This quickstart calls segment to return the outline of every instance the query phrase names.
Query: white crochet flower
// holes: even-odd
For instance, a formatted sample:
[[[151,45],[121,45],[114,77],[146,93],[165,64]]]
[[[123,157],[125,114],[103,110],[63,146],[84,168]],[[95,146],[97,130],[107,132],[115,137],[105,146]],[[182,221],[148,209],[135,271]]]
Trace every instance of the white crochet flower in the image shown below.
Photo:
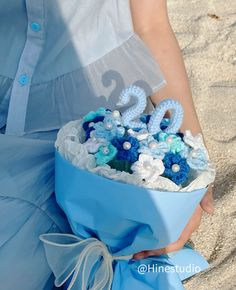
[[[163,164],[162,160],[156,159],[155,160],[152,156],[144,154],[140,154],[139,159],[139,160],[134,163],[131,168],[135,173],[136,174],[140,176],[140,178],[150,181],[155,181],[157,178],[159,176],[164,172],[165,168]]]
[[[71,161],[73,165],[80,168],[81,169],[88,170],[90,171],[96,167],[96,161],[94,155],[90,154],[82,154],[82,151],[81,154],[75,156]]]
[[[60,129],[57,135],[57,139],[55,143],[55,147],[62,153],[64,153],[64,147],[66,140],[70,140],[78,143],[82,143],[82,141],[84,138],[84,133],[82,129],[82,124],[81,120],[76,120],[78,121],[72,121],[68,123]]]
[[[130,136],[134,137],[140,141],[147,139],[150,134],[148,131],[149,130],[143,129],[142,129],[138,132],[134,131],[133,129],[129,129],[128,132]]]
[[[85,146],[88,152],[93,154],[97,152],[98,152],[100,146],[105,145],[106,145],[106,141],[104,138],[103,140],[94,138],[91,138],[89,139],[82,145]]]

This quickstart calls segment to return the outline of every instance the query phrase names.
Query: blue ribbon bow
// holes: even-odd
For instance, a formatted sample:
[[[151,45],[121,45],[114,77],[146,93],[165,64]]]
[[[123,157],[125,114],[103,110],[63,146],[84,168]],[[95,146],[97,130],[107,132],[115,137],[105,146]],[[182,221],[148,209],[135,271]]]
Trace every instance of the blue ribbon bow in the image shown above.
[[[112,262],[115,260],[128,260],[132,259],[132,255],[128,256],[112,256],[104,243],[95,238],[82,239],[76,236],[68,234],[45,234],[40,236],[40,240],[43,241],[48,263],[56,278],[55,281],[55,286],[59,287],[69,281],[69,284],[67,290],[87,290],[88,288],[92,290],[110,290],[113,279],[113,271]]]

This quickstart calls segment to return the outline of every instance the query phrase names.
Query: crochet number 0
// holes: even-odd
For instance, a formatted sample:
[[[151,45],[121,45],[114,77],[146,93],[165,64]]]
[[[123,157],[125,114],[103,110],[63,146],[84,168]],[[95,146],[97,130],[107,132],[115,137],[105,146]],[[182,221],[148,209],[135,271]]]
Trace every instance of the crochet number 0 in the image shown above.
[[[170,119],[170,122],[168,126],[164,131],[165,132],[171,134],[176,134],[180,128],[183,120],[183,116],[184,114],[183,109],[180,103],[174,100],[170,99],[166,99],[161,102],[155,110],[151,117],[149,122],[148,125],[148,129],[150,134],[154,135],[161,131],[160,125],[163,118],[165,114],[168,110],[172,110],[172,115]]]

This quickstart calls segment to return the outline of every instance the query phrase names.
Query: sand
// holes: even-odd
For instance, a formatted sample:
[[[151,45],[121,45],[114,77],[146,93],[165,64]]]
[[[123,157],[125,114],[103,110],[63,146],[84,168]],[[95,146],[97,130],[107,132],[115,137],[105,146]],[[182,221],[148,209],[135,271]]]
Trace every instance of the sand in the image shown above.
[[[227,290],[236,289],[236,1],[219,0],[215,1],[193,0],[168,0],[169,12],[172,25],[180,44],[188,73],[195,103],[206,141],[212,158],[216,165],[217,171],[214,196],[215,200],[215,213],[213,217],[204,215],[200,228],[192,237],[196,247],[207,259],[211,263],[211,268],[205,272],[189,280],[184,286],[189,290],[222,289]]]

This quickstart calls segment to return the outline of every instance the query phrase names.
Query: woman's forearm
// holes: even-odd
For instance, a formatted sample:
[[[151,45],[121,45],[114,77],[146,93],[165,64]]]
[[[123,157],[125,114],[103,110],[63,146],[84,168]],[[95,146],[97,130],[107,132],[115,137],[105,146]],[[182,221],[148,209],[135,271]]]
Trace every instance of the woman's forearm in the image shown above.
[[[137,34],[142,38],[149,48],[159,64],[167,82],[167,85],[152,96],[152,100],[154,103],[158,103],[162,100],[168,98],[172,98],[180,101],[184,109],[184,119],[181,130],[190,129],[195,134],[201,132],[201,128],[199,122],[193,102],[191,92],[185,67],[179,46],[168,19],[166,4],[162,4],[166,1],[160,1],[162,2],[157,8],[159,15],[159,19],[157,13],[153,22],[150,15],[145,22],[143,22],[136,17],[140,17],[140,13],[136,12],[134,7],[133,14],[134,28]],[[154,13],[153,11],[145,13]],[[155,10],[155,4],[153,8]],[[151,1],[155,0],[148,0]]]

